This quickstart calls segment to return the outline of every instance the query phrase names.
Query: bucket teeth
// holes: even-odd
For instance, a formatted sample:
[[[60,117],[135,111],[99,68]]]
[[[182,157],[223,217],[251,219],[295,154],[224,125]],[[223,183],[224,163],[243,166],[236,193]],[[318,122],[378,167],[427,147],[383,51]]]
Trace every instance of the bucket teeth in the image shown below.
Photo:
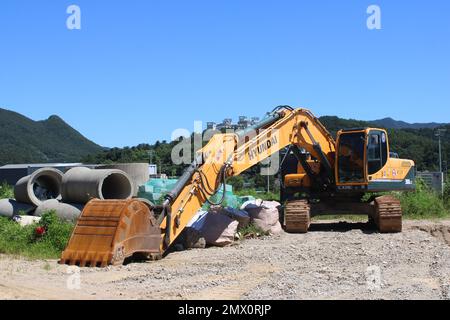
[[[161,254],[161,231],[154,218],[152,212],[147,205],[138,200],[92,200],[85,207],[79,219],[66,249],[62,254],[60,264],[76,265],[82,267],[103,267],[120,264],[126,259],[138,253],[148,254]]]

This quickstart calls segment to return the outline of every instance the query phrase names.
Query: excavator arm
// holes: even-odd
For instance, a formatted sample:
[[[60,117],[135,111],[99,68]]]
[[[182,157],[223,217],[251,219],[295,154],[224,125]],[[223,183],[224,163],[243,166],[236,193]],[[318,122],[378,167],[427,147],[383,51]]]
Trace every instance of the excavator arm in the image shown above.
[[[335,142],[332,136],[313,114],[305,109],[298,109],[294,110],[288,107],[283,107],[273,111],[265,120],[255,126],[240,132],[229,134],[215,134],[207,145],[198,152],[196,159],[180,180],[175,188],[166,197],[164,204],[164,212],[165,217],[161,225],[163,232],[162,250],[166,249],[182,231],[196,213],[211,196],[215,194],[224,183],[227,177],[236,176],[290,145],[294,145],[306,149],[311,155],[320,160],[332,175],[335,149]]]
[[[258,124],[245,130],[234,133],[215,134],[203,148],[198,151],[193,162],[187,169],[174,188],[165,196],[160,216],[156,220],[151,209],[138,200],[110,201],[93,200],[84,209],[67,248],[62,256],[61,263],[94,265],[118,264],[128,257],[138,254],[149,256],[157,256],[164,253],[181,233],[192,218],[210,198],[226,185],[226,178],[238,175],[288,146],[292,145],[304,149],[319,161],[329,175],[330,181],[334,179],[333,168],[334,164],[335,142],[332,136],[314,115],[307,109],[294,109],[282,106],[277,108]],[[155,241],[159,237],[160,241]]]

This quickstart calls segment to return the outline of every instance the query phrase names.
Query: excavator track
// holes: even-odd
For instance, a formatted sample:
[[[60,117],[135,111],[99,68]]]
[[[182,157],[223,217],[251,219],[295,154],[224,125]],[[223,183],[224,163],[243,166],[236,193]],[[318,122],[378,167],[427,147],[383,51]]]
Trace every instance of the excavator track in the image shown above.
[[[291,233],[307,233],[311,222],[310,210],[310,206],[307,200],[296,200],[294,201],[289,201],[286,203],[284,217],[285,231]]]
[[[394,197],[390,196],[383,196],[375,199],[375,215],[374,220],[378,228],[380,233],[395,233],[402,232],[402,213],[401,204],[399,200]]]

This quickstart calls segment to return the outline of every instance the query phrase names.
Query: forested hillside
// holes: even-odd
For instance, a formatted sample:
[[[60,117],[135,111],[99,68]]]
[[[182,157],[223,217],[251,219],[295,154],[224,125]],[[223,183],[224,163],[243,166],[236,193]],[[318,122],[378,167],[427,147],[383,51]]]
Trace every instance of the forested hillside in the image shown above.
[[[413,159],[416,163],[418,170],[438,170],[438,141],[434,134],[436,129],[426,128],[422,129],[388,129],[391,147],[391,151],[396,152],[403,158]],[[153,163],[161,165],[162,171],[172,176],[180,175],[183,172],[184,166],[178,165],[174,165],[171,160],[171,151],[176,142],[167,143],[166,141],[158,142],[153,145],[142,144],[135,147],[115,148],[91,155],[82,159],[86,162],[97,163],[120,162],[137,162],[141,161],[148,162],[151,158]],[[374,126],[374,124],[364,121],[343,119],[331,116],[325,116],[320,118],[321,121],[334,136],[339,129]],[[443,160],[446,161],[450,158],[450,124],[442,127],[448,129],[442,140]],[[248,179],[256,179],[258,183],[264,185],[265,179],[258,174],[256,178],[249,175]]]
[[[34,121],[18,113],[0,108],[0,165],[12,163],[34,163],[65,162],[75,162],[90,154],[102,152],[103,148],[87,139],[57,116],[52,116],[43,121]]]

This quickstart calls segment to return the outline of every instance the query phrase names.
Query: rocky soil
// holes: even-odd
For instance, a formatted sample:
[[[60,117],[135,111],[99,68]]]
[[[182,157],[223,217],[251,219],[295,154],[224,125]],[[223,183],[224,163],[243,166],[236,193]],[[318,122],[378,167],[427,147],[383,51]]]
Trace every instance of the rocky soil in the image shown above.
[[[57,264],[55,260],[43,261],[31,261],[9,256],[0,256],[0,299],[7,299],[245,299],[446,299],[450,299],[450,221],[405,221],[402,234],[378,234],[364,223],[340,223],[333,221],[319,221],[314,223],[309,234],[284,234],[269,238],[246,240],[229,247],[219,248],[196,249],[172,253],[159,262],[137,263],[104,269],[82,269],[78,272]]]

